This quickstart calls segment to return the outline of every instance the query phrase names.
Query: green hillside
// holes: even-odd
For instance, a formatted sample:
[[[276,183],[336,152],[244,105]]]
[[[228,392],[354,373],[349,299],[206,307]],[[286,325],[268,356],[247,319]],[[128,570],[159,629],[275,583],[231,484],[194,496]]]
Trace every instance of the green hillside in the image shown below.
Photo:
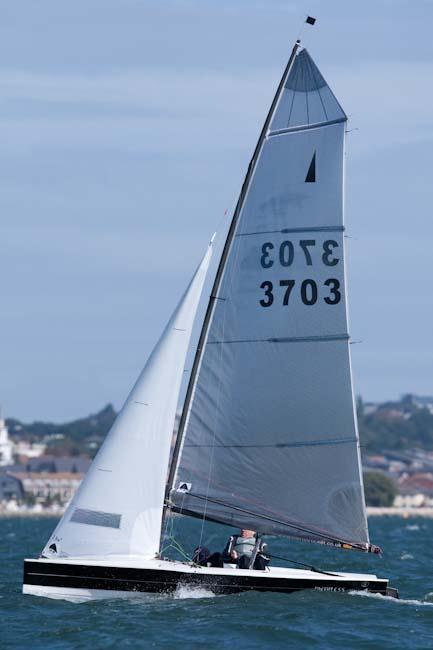
[[[411,395],[407,395],[397,402],[389,402],[378,405],[376,410],[370,413],[362,401],[358,398],[358,420],[361,443],[364,452],[379,452],[385,450],[397,450],[417,447],[426,450],[433,450],[433,415],[421,400],[427,402],[427,398],[417,398]]]
[[[415,447],[427,450],[433,450],[433,415],[429,409],[433,410],[433,398],[418,398],[412,395],[406,395],[401,400],[374,405],[365,403],[359,397],[357,404],[359,429],[363,453],[373,453],[389,450],[409,449]],[[11,436],[16,439],[25,439],[31,441],[45,441],[48,445],[48,452],[60,455],[74,455],[83,453],[93,456],[113,423],[117,413],[110,403],[99,412],[70,422],[59,424],[38,421],[28,424],[15,419],[8,419],[7,423]]]
[[[67,423],[57,424],[49,422],[37,421],[29,424],[23,423],[16,419],[8,419],[7,424],[12,439],[24,439],[32,442],[37,441],[44,441],[48,444],[47,452],[56,455],[73,455],[86,454],[93,457],[109,430],[117,414],[112,405],[108,404],[99,412]]]

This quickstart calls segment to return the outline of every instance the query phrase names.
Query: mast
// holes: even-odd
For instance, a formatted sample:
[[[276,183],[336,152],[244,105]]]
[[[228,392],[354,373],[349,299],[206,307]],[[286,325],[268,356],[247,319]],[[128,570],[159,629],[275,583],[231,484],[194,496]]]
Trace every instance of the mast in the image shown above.
[[[256,165],[260,153],[284,86],[289,75],[298,50],[300,46],[300,40],[297,40],[293,47],[288,61],[265,121],[250,162],[247,171],[236,206],[214,281],[198,343],[184,403],[177,436],[166,487],[166,497],[164,507],[161,530],[161,541],[167,514],[169,496],[175,477],[186,421],[203,350],[215,302],[218,298],[218,293],[225,265],[234,236],[236,228]]]

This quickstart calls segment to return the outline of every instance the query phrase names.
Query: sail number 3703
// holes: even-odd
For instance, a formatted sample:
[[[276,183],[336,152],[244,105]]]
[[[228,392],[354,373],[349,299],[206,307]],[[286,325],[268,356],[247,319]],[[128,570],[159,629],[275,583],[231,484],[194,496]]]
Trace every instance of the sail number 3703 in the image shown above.
[[[318,287],[318,283],[311,277],[298,282],[292,279],[279,279],[279,289],[284,307],[289,305],[289,301],[294,289],[298,284],[301,301],[306,305],[314,305],[320,299],[329,305],[336,305],[341,301],[340,281],[336,278],[328,278],[323,283],[323,287]],[[262,245],[260,262],[263,269],[270,269],[276,264],[282,267],[291,267],[298,255],[302,255],[307,266],[313,266],[313,259],[317,257],[316,240],[299,240],[299,248],[292,241],[282,241],[278,249],[272,242],[267,242]],[[340,261],[335,250],[340,245],[334,240],[325,240],[320,251],[321,262],[326,266],[335,267]],[[276,290],[273,282],[266,280],[261,283],[260,288],[265,292],[259,302],[262,307],[269,307],[274,303]],[[324,295],[318,296],[324,291]]]

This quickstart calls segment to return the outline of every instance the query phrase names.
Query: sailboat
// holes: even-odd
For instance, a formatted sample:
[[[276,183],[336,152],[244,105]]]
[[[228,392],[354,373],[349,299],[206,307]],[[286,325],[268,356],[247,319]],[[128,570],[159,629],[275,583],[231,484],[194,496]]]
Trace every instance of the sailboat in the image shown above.
[[[231,526],[366,553],[379,551],[369,540],[351,370],[346,298],[343,194],[346,115],[307,50],[296,41],[252,156],[223,247],[196,348],[173,454],[170,450],[177,406],[191,334],[213,248],[212,242],[77,492],[38,559],[25,559],[23,593],[80,600],[149,592],[172,592],[180,586],[203,587],[217,593],[236,593],[248,590],[287,592],[309,589],[324,591],[360,590],[396,596],[398,592],[376,575],[272,566],[261,570],[240,568],[233,564],[216,567],[165,558],[163,550],[164,529],[171,517],[188,516]]]

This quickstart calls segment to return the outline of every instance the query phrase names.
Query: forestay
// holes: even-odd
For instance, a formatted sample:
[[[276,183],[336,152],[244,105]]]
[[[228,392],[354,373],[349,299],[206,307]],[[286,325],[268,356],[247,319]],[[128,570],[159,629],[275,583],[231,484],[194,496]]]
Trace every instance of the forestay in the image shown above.
[[[101,556],[115,554],[154,557],[159,547],[163,503],[176,408],[193,323],[211,255],[211,245],[208,250],[183,297],[171,318],[91,466],[81,486],[43,551],[45,557],[61,556]]]
[[[228,249],[216,290],[189,400],[186,404],[179,459],[170,497],[173,510],[236,526],[252,528],[262,533],[287,535],[330,544],[347,543],[366,550],[369,542],[365,511],[356,419],[353,400],[346,307],[343,225],[343,165],[346,116],[306,50],[299,51],[284,82],[256,154],[227,245]]]

